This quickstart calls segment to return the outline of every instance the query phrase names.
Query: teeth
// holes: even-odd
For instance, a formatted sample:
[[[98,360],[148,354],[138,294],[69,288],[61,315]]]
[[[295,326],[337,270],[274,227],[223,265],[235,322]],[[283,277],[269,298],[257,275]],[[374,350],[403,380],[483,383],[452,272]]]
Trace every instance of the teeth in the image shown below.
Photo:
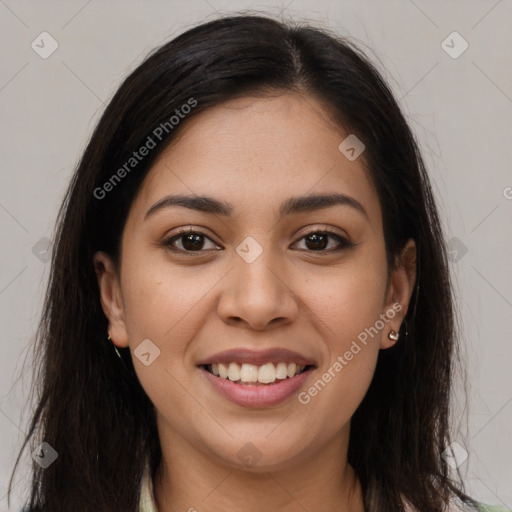
[[[258,382],[258,368],[256,365],[248,364],[242,364],[240,372],[240,380],[244,382]]]
[[[286,363],[281,362],[277,364],[276,371],[276,378],[281,380],[287,378],[288,374],[287,373],[287,367]]]
[[[269,363],[260,367],[258,371],[258,382],[265,384],[275,382],[276,378],[276,369],[273,363]]]
[[[234,381],[236,381],[240,380],[240,368],[238,364],[233,362],[229,364],[228,372],[228,376],[229,380]]]
[[[224,379],[226,379],[228,376],[228,369],[224,364],[220,363],[218,366],[219,376]]]
[[[280,362],[275,365],[271,362],[260,366],[244,363],[241,365],[235,362],[227,363],[212,364],[210,367],[211,373],[224,379],[228,379],[233,382],[269,384],[273,383],[277,380],[283,380],[287,378],[291,378],[299,374],[305,369],[305,365],[298,365],[295,363],[288,363]]]

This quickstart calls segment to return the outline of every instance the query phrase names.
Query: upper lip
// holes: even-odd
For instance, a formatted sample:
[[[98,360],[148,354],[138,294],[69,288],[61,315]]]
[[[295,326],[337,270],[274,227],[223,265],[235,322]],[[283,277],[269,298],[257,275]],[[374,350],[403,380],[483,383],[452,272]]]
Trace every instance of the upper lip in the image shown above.
[[[260,366],[269,363],[277,363],[281,362],[290,363],[307,366],[311,365],[315,366],[315,362],[312,359],[290,350],[282,348],[273,348],[259,351],[248,349],[232,349],[217,353],[202,360],[196,365],[203,365],[235,362],[239,364],[245,363]]]

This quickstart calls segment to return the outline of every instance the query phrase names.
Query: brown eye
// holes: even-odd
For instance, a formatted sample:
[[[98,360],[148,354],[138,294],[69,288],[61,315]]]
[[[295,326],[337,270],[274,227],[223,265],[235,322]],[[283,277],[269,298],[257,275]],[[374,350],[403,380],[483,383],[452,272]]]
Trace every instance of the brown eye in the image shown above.
[[[300,241],[304,241],[306,250],[312,251],[327,252],[335,251],[344,249],[353,245],[349,241],[337,234],[329,231],[316,231],[308,234],[301,238]],[[330,239],[334,239],[335,241],[334,247],[329,245]]]
[[[220,247],[213,242],[210,238],[200,231],[186,230],[163,241],[161,244],[173,251],[180,252],[204,252],[205,250],[220,249]],[[210,245],[208,248],[208,242]]]
[[[204,239],[203,235],[198,234],[194,233],[195,234],[180,235],[182,245],[184,249],[193,251],[202,249],[204,245]]]
[[[321,250],[326,249],[329,241],[329,236],[324,233],[315,233],[305,237],[305,242],[308,249],[315,250]]]

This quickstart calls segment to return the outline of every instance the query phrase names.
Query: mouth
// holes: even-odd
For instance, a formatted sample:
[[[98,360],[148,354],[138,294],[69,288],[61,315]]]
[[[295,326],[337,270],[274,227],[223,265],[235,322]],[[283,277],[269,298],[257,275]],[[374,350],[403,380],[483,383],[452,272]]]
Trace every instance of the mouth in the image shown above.
[[[234,349],[220,353],[199,362],[197,366],[203,376],[212,388],[223,397],[240,406],[250,408],[264,408],[278,405],[290,398],[301,389],[317,366],[314,361],[297,353],[284,349],[272,349],[260,351],[256,351],[241,349]]]
[[[247,363],[227,362],[225,363],[216,363],[201,365],[203,369],[212,375],[239,385],[262,386],[274,385],[278,382],[291,379],[313,368],[313,365],[303,365],[295,363],[277,362],[279,363],[268,363],[261,365]]]

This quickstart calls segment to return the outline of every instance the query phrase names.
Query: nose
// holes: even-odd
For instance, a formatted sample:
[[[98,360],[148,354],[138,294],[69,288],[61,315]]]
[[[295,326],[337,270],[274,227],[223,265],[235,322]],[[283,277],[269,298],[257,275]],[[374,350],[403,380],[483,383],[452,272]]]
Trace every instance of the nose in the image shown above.
[[[276,265],[275,258],[271,258],[270,251],[266,250],[255,261],[249,263],[235,255],[235,266],[224,281],[224,287],[217,308],[218,315],[226,324],[237,325],[243,324],[247,327],[254,330],[264,330],[289,324],[296,320],[299,310],[297,298],[293,290],[293,284],[280,266]]]

